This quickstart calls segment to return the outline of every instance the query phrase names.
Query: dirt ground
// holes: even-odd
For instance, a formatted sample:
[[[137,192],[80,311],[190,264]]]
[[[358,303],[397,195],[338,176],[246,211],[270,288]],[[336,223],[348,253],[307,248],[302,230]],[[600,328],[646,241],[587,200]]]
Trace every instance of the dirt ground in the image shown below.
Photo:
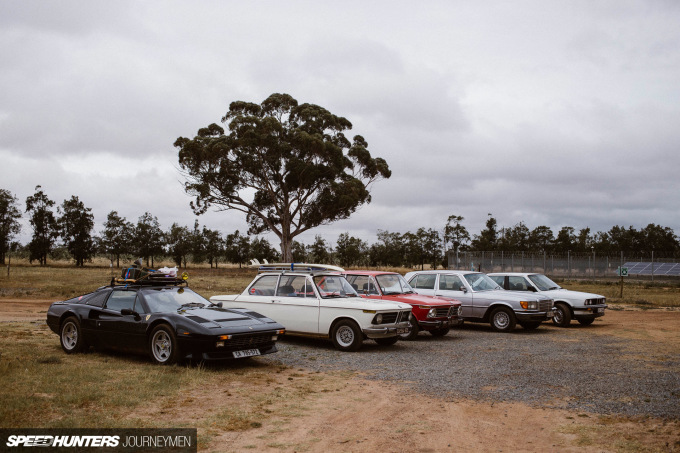
[[[417,393],[398,384],[365,380],[361,376],[337,374],[323,375],[302,369],[283,369],[267,377],[267,381],[242,380],[237,387],[202,388],[187,393],[171,407],[146,406],[134,415],[162,422],[189,422],[207,406],[231,408],[238,413],[238,401],[257,392],[260,385],[277,386],[281,388],[299,387],[299,403],[274,399],[260,402],[271,416],[261,421],[244,419],[244,426],[233,426],[225,432],[223,420],[215,420],[213,429],[199,428],[200,451],[365,452],[370,451],[401,452],[435,452],[458,451],[506,452],[524,451],[597,452],[680,451],[680,420],[632,419],[587,413],[575,413],[526,405],[432,398]],[[630,353],[676,354],[680,346],[680,310],[645,310],[610,310],[594,324],[593,335],[611,335],[632,340]],[[0,321],[19,321],[42,320],[51,300],[0,299]],[[230,421],[239,420],[231,412]]]

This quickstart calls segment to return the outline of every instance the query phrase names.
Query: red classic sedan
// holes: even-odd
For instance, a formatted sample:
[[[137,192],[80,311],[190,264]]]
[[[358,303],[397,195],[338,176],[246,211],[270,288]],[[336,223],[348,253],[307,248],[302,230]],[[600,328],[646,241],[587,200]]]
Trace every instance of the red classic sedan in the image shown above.
[[[442,336],[448,333],[451,326],[460,324],[460,319],[461,302],[455,299],[420,295],[415,292],[401,275],[394,272],[372,271],[349,271],[344,274],[347,280],[363,298],[387,300],[406,303],[412,305],[411,332],[401,335],[401,339],[414,340],[420,331],[426,331],[435,336]]]

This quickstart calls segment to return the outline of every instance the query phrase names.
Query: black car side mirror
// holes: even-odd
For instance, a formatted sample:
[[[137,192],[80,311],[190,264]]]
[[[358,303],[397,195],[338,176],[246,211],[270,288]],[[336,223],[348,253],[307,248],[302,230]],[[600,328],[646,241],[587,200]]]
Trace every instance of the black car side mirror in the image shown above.
[[[214,304],[219,308],[222,308],[223,307],[223,303],[222,302],[218,302]]]
[[[465,286],[462,286],[458,289],[461,291],[465,293],[467,292],[467,290]]]
[[[121,314],[125,316],[126,315],[130,315],[134,316],[135,320],[140,319],[140,315],[135,310],[125,308],[121,310]]]

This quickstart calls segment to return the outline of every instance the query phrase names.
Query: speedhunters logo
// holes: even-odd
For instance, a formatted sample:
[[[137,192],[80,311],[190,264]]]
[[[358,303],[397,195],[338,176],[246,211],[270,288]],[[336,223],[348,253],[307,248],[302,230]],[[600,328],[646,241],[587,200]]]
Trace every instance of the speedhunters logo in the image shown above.
[[[16,452],[31,451],[49,452],[56,451],[85,452],[89,451],[108,452],[164,452],[193,453],[197,452],[197,429],[156,429],[147,429],[0,429],[0,451]]]
[[[40,435],[10,435],[7,440],[6,447],[99,447],[117,447],[119,444],[119,436],[62,436]]]

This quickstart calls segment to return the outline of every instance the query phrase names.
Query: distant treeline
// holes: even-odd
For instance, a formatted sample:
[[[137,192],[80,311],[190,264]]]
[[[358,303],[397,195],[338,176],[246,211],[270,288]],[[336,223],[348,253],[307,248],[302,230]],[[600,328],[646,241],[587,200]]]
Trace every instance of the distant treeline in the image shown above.
[[[97,255],[107,255],[119,267],[121,258],[142,257],[148,266],[153,266],[156,259],[170,257],[179,267],[187,267],[188,263],[209,263],[211,267],[226,262],[242,265],[252,259],[277,261],[280,253],[264,238],[235,232],[227,234],[201,226],[196,220],[192,228],[175,223],[163,231],[156,217],[147,211],[134,224],[112,210],[108,215],[102,231],[95,234],[93,213],[75,195],[56,207],[38,185],[35,194],[27,198],[25,211],[33,232],[31,241],[23,245],[13,240],[20,232],[21,211],[16,197],[7,190],[0,189],[0,264],[5,264],[6,255],[10,252],[45,265],[49,257],[56,259],[71,258],[79,267]],[[522,221],[511,227],[498,227],[496,219],[490,215],[483,230],[470,236],[461,216],[452,215],[441,228],[420,228],[416,231],[403,233],[378,230],[376,243],[370,244],[347,233],[340,234],[334,245],[317,235],[312,244],[293,242],[293,259],[297,262],[335,263],[346,267],[361,266],[413,267],[428,264],[434,267],[445,264],[447,250],[561,253],[581,253],[596,252],[600,255],[614,255],[620,252],[642,256],[655,252],[656,257],[677,257],[680,253],[680,242],[671,228],[653,224],[639,230],[632,227],[613,226],[609,231],[593,233],[587,228],[562,227],[556,234],[546,225],[529,229]]]

